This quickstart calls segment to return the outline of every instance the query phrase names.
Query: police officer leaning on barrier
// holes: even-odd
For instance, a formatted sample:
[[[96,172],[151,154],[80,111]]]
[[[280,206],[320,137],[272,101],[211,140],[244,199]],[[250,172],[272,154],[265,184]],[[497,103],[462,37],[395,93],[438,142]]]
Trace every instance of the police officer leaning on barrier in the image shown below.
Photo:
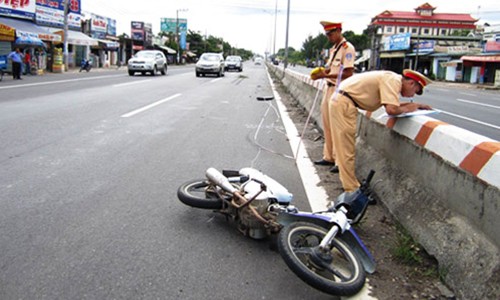
[[[328,165],[333,166],[330,171],[336,173],[338,172],[338,168],[335,164],[336,155],[335,146],[333,142],[331,117],[328,106],[328,101],[334,93],[337,85],[343,80],[351,76],[354,72],[355,47],[345,39],[342,34],[342,23],[336,23],[323,21],[319,23],[323,26],[326,35],[333,46],[329,51],[329,57],[325,69],[321,69],[310,77],[314,80],[324,78],[326,79],[326,84],[323,93],[323,97],[321,107],[321,112],[324,134],[324,138],[323,159],[313,162],[317,165]]]
[[[412,97],[416,94],[421,95],[425,86],[431,83],[429,79],[420,73],[406,68],[402,75],[389,71],[373,71],[355,75],[340,83],[338,92],[328,101],[332,119],[333,141],[335,145],[340,178],[344,191],[349,192],[355,191],[360,185],[355,175],[355,139],[357,115],[357,108],[372,112],[384,105],[387,115],[396,115],[422,109],[427,110],[432,108],[428,105],[411,102],[400,102],[398,97]]]

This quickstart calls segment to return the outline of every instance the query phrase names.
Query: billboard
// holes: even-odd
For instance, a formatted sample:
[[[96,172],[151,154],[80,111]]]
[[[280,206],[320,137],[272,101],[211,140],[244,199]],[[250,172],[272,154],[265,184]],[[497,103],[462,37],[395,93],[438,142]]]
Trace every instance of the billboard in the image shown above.
[[[411,35],[410,33],[406,33],[404,34],[400,34],[392,35],[386,38],[384,42],[384,49],[385,51],[406,50],[410,48],[410,43]]]
[[[36,23],[41,25],[45,25],[53,27],[64,28],[64,0],[36,0]],[[81,14],[81,0],[70,0],[68,4],[68,27],[72,29],[80,30],[81,28],[82,15]]]
[[[178,18],[162,18],[161,21],[161,25],[160,30],[163,32],[172,33],[176,33],[176,26],[178,23],[179,27],[179,31],[180,33],[185,32],[187,32],[187,19]]]
[[[0,15],[4,15],[27,19],[34,20],[36,7],[35,1],[31,0],[19,0],[7,1],[9,0],[2,1],[0,0]]]
[[[144,41],[144,22],[134,21],[132,21],[131,24],[131,38],[134,40],[139,40]]]

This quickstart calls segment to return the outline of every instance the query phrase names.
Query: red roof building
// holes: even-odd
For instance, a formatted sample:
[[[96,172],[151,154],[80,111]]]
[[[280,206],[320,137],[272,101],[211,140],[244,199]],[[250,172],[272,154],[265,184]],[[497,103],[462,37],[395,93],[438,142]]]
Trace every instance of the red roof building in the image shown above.
[[[486,65],[472,64],[461,60],[462,56],[468,59],[472,56],[481,55],[483,48],[481,35],[476,33],[476,19],[469,14],[451,13],[435,13],[436,8],[427,2],[411,11],[396,11],[386,10],[372,18],[370,26],[372,37],[372,53],[369,65],[369,69],[387,69],[400,72],[405,68],[415,69],[438,79],[466,81],[480,81],[479,77],[487,74]],[[453,67],[458,74],[451,74]],[[496,65],[489,68],[496,69]]]

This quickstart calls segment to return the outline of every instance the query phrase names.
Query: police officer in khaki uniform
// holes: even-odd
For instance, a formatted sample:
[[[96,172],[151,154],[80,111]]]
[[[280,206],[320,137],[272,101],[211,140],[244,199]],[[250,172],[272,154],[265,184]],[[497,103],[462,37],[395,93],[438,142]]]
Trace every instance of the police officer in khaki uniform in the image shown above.
[[[329,102],[332,121],[332,128],[340,175],[340,179],[345,192],[350,192],[354,191],[361,186],[355,175],[355,139],[357,115],[357,108],[369,111],[375,111],[383,105],[388,115],[396,115],[421,109],[432,109],[428,105],[410,102],[399,102],[399,96],[412,97],[416,94],[421,95],[425,86],[432,82],[428,78],[416,71],[405,69],[402,75],[389,71],[375,71],[367,72],[350,77],[341,83],[338,91]]]
[[[329,112],[328,101],[334,93],[337,85],[344,79],[352,76],[354,70],[355,50],[354,46],[345,39],[342,34],[342,24],[324,21],[320,22],[323,27],[326,35],[333,46],[329,51],[329,57],[325,69],[319,72],[312,77],[314,80],[318,79],[325,78],[326,84],[323,93],[323,97],[321,107],[321,111],[325,143],[324,141],[323,158],[315,163],[317,165],[329,165],[333,166],[330,172],[338,173],[338,167],[334,165],[336,157],[334,144],[332,140],[332,127],[331,116]]]

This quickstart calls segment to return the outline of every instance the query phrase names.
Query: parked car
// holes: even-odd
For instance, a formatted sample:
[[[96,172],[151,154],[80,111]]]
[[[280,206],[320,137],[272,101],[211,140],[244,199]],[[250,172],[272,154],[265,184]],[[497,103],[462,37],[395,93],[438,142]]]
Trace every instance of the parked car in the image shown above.
[[[202,54],[196,64],[196,75],[197,77],[208,74],[214,74],[218,76],[216,77],[224,76],[225,66],[225,62],[222,54],[216,53],[207,53]]]
[[[141,50],[134,55],[128,62],[128,72],[131,77],[137,72],[144,74],[149,71],[154,77],[159,70],[163,76],[167,71],[167,60],[165,56],[162,51],[156,50]]]
[[[242,72],[243,68],[243,64],[242,59],[240,56],[229,56],[226,58],[225,65],[225,69],[226,71],[233,70],[237,70],[240,72]]]

